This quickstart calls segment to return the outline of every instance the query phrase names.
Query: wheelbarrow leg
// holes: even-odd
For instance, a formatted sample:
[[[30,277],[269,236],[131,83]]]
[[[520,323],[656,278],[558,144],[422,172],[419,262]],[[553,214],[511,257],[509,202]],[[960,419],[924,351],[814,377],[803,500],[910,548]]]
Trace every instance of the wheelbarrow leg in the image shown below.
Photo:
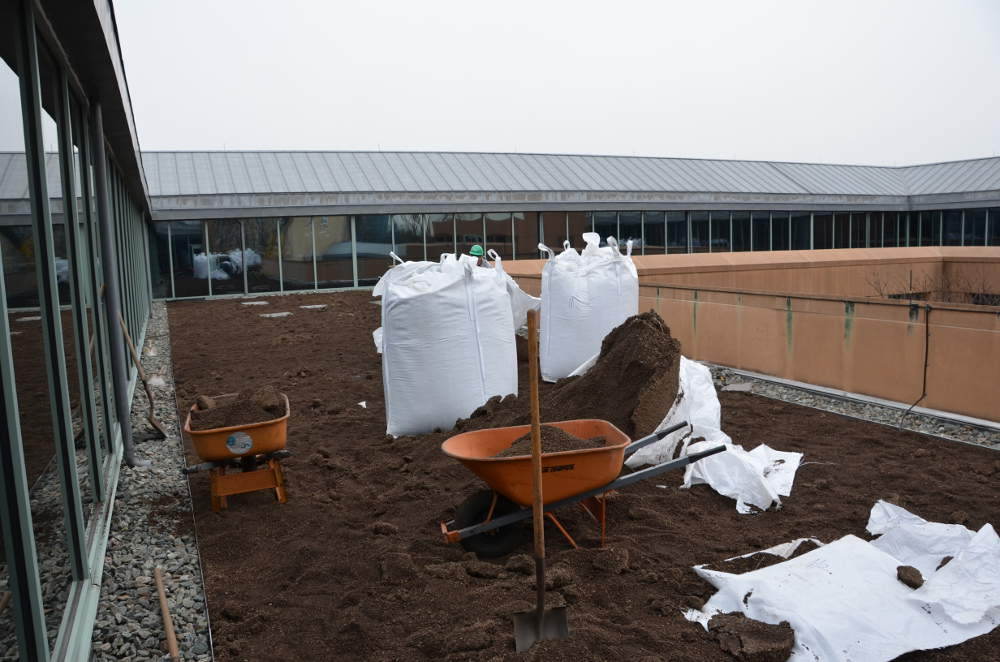
[[[601,535],[600,539],[602,548],[604,544],[606,528],[606,503],[603,497],[599,495],[587,498],[579,504],[594,520],[600,527]]]
[[[219,495],[220,487],[219,477],[225,476],[225,466],[219,466],[214,468],[210,471],[211,483],[211,505],[213,512],[218,512],[219,510],[227,508],[227,497]]]
[[[558,520],[552,512],[544,513],[550,520],[558,529],[571,545],[574,548],[579,548],[576,542]]]
[[[273,458],[268,460],[268,464],[272,471],[274,476],[275,486],[274,488],[277,501],[282,504],[287,502],[287,497],[284,485],[284,480],[283,471],[278,460]]]

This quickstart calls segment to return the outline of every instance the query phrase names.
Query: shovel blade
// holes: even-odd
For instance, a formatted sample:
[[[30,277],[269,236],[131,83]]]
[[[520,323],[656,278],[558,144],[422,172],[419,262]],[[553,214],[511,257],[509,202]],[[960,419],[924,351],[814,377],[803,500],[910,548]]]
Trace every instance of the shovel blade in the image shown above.
[[[540,621],[538,610],[514,615],[515,645],[516,652],[523,652],[539,641],[564,639],[568,637],[569,631],[565,606],[545,610]]]

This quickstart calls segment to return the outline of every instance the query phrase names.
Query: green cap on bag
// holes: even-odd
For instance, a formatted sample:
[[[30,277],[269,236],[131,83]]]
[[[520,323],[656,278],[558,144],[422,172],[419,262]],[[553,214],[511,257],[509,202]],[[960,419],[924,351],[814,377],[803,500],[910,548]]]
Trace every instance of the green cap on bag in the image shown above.
[[[470,250],[470,256],[481,257],[485,254],[483,248],[479,245],[473,245]]]

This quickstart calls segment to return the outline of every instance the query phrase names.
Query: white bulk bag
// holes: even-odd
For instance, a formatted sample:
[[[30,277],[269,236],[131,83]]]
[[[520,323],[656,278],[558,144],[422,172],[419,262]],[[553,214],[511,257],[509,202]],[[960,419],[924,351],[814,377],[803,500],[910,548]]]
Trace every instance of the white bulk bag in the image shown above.
[[[458,419],[466,417],[493,396],[517,393],[517,362],[512,314],[506,276],[501,268],[477,268],[474,259],[463,256],[457,259],[451,254],[442,256],[441,263],[405,262],[389,270],[374,288],[373,295],[382,297],[382,364],[388,434],[395,436],[426,433],[438,429],[450,429]]]
[[[565,242],[563,252],[558,255],[541,243],[538,248],[550,254],[542,272],[542,285],[540,335],[540,361],[542,378],[547,381],[554,381],[568,376],[583,363],[599,352],[604,337],[613,329],[638,312],[638,278],[636,268],[631,258],[632,242],[628,241],[626,255],[621,253],[614,238],[608,237],[608,246],[601,248],[598,233],[585,233],[583,237],[587,245],[579,254]]]

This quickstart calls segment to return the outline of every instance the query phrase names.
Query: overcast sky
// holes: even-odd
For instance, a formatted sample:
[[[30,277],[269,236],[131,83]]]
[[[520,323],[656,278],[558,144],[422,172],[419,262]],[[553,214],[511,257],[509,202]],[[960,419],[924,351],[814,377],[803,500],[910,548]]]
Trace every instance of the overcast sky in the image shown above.
[[[395,1],[117,0],[115,9],[140,142],[143,149],[350,149],[553,152],[783,160],[896,165],[1000,155],[1000,2],[993,0],[915,1],[911,0],[682,2],[614,0]]]

